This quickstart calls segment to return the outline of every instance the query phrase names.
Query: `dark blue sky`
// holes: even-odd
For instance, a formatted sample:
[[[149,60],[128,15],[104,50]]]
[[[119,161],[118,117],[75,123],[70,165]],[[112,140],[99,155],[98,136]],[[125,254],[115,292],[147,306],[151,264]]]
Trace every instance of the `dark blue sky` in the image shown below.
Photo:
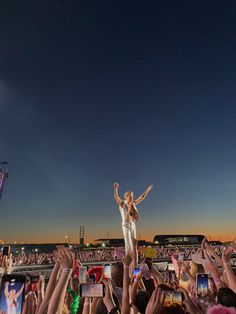
[[[85,224],[87,240],[106,236],[106,232],[110,230],[110,236],[120,236],[120,217],[113,200],[112,183],[119,180],[122,194],[126,189],[133,189],[137,194],[142,192],[148,184],[153,183],[156,189],[140,207],[142,219],[138,227],[141,237],[152,238],[157,233],[193,232],[225,237],[236,236],[234,225],[236,214],[236,184],[235,171],[236,149],[236,1],[109,1],[38,1],[2,1],[0,5],[0,158],[9,160],[10,175],[0,204],[1,216],[1,238],[11,241],[62,241],[67,233],[74,240],[78,240],[78,227]]]

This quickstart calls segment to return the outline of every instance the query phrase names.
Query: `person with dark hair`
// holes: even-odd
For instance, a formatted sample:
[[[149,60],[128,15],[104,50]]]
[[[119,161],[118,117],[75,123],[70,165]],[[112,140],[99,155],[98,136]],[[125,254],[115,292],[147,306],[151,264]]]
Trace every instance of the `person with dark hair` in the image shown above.
[[[230,288],[224,287],[226,288],[220,288],[217,293],[217,303],[228,307],[232,307],[236,308],[236,295]]]
[[[145,291],[141,290],[139,290],[136,295],[135,301],[134,304],[140,314],[145,314],[146,308],[148,303],[150,299],[150,298],[149,294]]]

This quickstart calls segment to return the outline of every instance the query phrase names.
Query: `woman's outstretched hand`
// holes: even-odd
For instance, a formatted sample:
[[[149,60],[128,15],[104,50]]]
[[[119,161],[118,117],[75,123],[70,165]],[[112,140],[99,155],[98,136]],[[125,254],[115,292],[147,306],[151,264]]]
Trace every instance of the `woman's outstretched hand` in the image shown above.
[[[229,246],[230,247],[225,247],[222,252],[222,259],[224,264],[227,264],[231,265],[231,256],[234,250],[233,248]]]
[[[123,265],[126,266],[130,266],[132,261],[132,259],[131,255],[126,255],[126,256],[122,258]]]
[[[119,183],[116,182],[113,184],[114,188],[119,188]]]
[[[12,254],[8,255],[10,256],[3,256],[2,263],[2,267],[4,268],[4,272],[8,274],[11,274],[12,270],[12,265],[13,263],[12,258]]]
[[[153,189],[153,185],[149,185],[147,188],[146,192],[148,193],[152,191]]]
[[[73,269],[73,264],[74,258],[73,260],[73,255],[72,251],[68,248],[65,248],[64,246],[59,246],[57,249],[58,262],[59,262],[63,270],[64,269]]]

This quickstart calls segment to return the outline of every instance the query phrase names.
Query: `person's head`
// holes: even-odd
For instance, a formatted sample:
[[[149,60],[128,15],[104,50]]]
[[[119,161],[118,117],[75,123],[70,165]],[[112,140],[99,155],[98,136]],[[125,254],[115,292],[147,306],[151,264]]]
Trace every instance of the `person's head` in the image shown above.
[[[123,263],[121,262],[117,262],[113,264],[111,268],[111,272],[113,284],[118,287],[123,287]]]
[[[141,290],[140,289],[137,293],[134,304],[138,310],[139,313],[144,314],[145,314],[146,308],[150,298],[149,294],[145,291]]]
[[[134,193],[131,191],[126,191],[124,195],[125,202],[126,200],[128,203],[133,201]]]
[[[223,306],[232,307],[236,308],[236,294],[229,288],[220,288],[217,293],[217,303],[223,305]]]
[[[152,294],[155,289],[155,286],[153,278],[147,279],[145,277],[141,278],[143,279],[143,282],[146,290],[149,295],[153,295]]]
[[[103,299],[99,299],[96,306],[96,314],[107,314],[108,312],[106,307],[103,301]]]
[[[190,274],[195,278],[196,278],[196,274],[199,273],[205,273],[205,272],[204,268],[202,264],[197,264],[191,261],[189,263],[190,270]]]
[[[95,313],[98,314],[107,314],[108,312],[108,311],[104,303],[102,298],[100,299],[99,299],[96,306],[96,310]],[[119,302],[117,298],[113,293],[112,295],[113,299],[115,303],[115,306],[119,307]]]

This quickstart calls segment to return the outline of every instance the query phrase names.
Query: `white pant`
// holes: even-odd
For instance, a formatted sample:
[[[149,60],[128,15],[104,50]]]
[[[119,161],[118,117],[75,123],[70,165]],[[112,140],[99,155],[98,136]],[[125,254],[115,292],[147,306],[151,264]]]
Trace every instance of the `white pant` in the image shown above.
[[[125,253],[126,255],[130,255],[132,256],[133,245],[132,242],[132,238],[136,238],[136,227],[135,222],[131,221],[130,220],[129,225],[125,224],[122,224],[122,227],[124,239],[125,245]]]

